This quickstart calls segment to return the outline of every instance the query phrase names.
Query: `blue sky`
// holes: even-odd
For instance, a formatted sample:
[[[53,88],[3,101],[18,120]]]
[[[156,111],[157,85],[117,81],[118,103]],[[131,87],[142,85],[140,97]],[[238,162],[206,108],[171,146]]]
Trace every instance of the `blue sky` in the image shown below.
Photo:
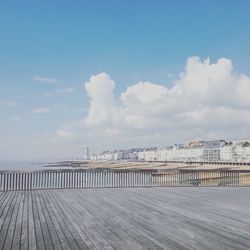
[[[34,145],[26,142],[36,140],[46,141],[48,137],[65,124],[74,123],[88,116],[90,104],[90,98],[84,89],[84,84],[91,76],[105,71],[115,82],[114,96],[116,96],[116,102],[120,102],[119,97],[127,88],[141,81],[147,81],[160,84],[169,88],[184,70],[187,58],[198,55],[202,60],[209,57],[214,64],[219,58],[229,58],[233,63],[234,72],[250,75],[250,2],[242,0],[200,1],[140,0],[130,1],[126,0],[106,1],[97,0],[87,1],[46,0],[42,1],[22,0],[24,1],[0,1],[0,134],[1,138],[0,151],[0,159],[54,158],[47,150],[46,142],[42,147],[37,144],[37,148],[33,153]],[[50,152],[54,153],[56,157],[63,157],[67,151],[67,156],[80,156],[82,147],[88,145],[83,134],[81,139],[68,142],[57,143]],[[149,141],[124,141],[124,136],[119,140],[102,145],[98,148],[100,136],[90,142],[92,149],[111,148],[133,146],[145,146],[151,144],[162,145],[169,143],[157,140]],[[183,141],[190,138],[184,136],[177,139]]]

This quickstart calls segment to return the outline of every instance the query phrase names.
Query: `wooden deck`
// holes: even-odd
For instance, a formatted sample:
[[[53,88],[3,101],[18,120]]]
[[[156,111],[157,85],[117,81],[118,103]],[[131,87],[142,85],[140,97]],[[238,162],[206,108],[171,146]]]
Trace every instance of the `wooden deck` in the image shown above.
[[[139,249],[250,249],[250,188],[238,188],[228,187],[200,188],[172,187],[170,188],[142,188],[90,189],[14,191],[0,192],[0,249],[120,249],[126,249],[130,250]]]

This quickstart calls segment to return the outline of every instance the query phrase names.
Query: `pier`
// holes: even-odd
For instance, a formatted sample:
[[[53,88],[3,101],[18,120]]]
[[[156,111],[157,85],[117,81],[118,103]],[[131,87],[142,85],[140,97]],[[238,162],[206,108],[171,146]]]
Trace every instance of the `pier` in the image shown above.
[[[136,188],[96,189],[78,189],[19,191],[0,192],[0,249],[140,249],[250,249],[250,209],[249,188],[217,187],[192,188],[188,187],[174,187],[170,188]]]
[[[21,172],[1,172],[1,188],[5,190],[0,192],[0,249],[110,249],[235,249],[250,249],[250,208],[248,172],[195,172],[137,171],[133,172],[119,171],[71,171]]]

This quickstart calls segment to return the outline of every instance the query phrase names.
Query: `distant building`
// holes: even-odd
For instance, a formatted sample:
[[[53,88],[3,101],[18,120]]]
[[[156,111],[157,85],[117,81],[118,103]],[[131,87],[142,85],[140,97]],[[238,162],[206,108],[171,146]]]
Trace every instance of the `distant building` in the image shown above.
[[[204,144],[204,150],[203,159],[206,161],[220,161],[220,156],[221,148],[225,145],[225,141],[223,140],[217,140],[213,141],[205,141]]]
[[[247,141],[242,141],[240,142],[236,142],[233,147],[233,157],[234,161],[241,162],[246,162],[246,161],[250,162],[250,143]]]
[[[172,147],[165,147],[167,148],[162,148],[157,150],[157,159],[160,161],[171,161],[173,158],[173,152]]]
[[[144,150],[138,153],[138,159],[144,161],[156,161],[157,159],[157,148],[147,148],[149,149],[144,149]]]
[[[88,147],[84,149],[83,156],[84,161],[85,160],[89,160],[90,158],[89,148]]]
[[[226,162],[230,162],[234,160],[233,155],[234,149],[234,145],[232,144],[227,144],[220,148],[220,160]]]
[[[242,146],[242,160],[245,161],[250,162],[250,144],[249,142],[245,142]]]
[[[85,151],[85,158],[87,159],[111,161],[124,160],[156,161],[204,161],[241,162],[250,162],[250,143],[246,140],[226,142],[225,140],[216,140],[212,141],[193,141],[186,144],[174,144],[176,145],[160,148],[140,148],[124,150],[104,151],[99,154],[89,156],[89,151],[87,148]]]

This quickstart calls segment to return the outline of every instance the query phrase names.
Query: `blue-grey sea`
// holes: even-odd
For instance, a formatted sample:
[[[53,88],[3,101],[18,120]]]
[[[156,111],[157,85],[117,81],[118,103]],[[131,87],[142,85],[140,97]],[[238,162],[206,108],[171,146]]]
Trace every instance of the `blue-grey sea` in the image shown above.
[[[49,167],[44,167],[47,165],[51,164],[51,162],[47,162],[45,161],[41,162],[35,161],[0,161],[0,171],[3,170],[7,170],[11,171],[13,170],[24,171],[39,170],[43,170],[51,168]],[[52,168],[55,169],[55,167]]]

